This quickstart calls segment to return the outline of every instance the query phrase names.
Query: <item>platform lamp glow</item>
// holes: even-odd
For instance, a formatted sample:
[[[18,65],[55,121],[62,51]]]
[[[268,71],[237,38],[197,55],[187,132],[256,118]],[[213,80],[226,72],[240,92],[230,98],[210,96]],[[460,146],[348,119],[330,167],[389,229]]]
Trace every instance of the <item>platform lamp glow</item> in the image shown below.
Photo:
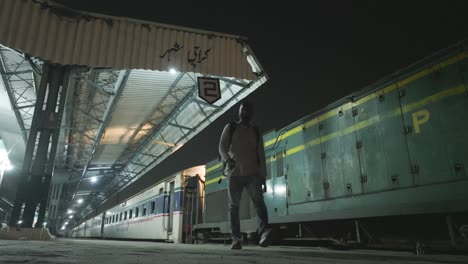
[[[6,148],[3,139],[0,138],[0,187],[2,182],[4,173],[5,171],[13,169],[12,168],[12,166],[8,157],[9,151],[8,152]]]

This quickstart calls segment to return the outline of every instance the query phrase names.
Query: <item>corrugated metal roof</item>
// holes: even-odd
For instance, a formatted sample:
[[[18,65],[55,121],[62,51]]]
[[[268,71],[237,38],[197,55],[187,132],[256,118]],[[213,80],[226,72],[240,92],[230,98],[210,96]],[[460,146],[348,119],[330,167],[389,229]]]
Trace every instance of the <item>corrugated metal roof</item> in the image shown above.
[[[40,4],[36,1],[0,0],[0,43],[44,60],[65,65],[85,65],[93,67],[99,67],[123,69],[147,69],[163,71],[168,71],[171,67],[183,72],[193,72],[223,76],[235,77],[239,79],[253,80],[257,78],[253,72],[246,56],[244,39],[238,36],[229,35],[124,18],[114,17],[71,10],[55,4]]]
[[[13,48],[16,56],[25,57],[19,50],[46,61],[63,64],[86,65],[90,67],[73,67],[69,90],[60,139],[56,167],[69,169],[72,187],[66,195],[90,194],[89,201],[100,202],[137,179],[179,148],[237,102],[255,90],[266,81],[266,76],[248,47],[240,37],[134,20],[58,9],[32,1],[20,0],[0,0],[0,43]],[[212,105],[205,102],[198,96],[197,76],[220,78],[222,98]],[[92,186],[85,181],[90,176],[101,176],[100,185]],[[23,89],[20,82],[9,90]],[[23,69],[32,77],[30,66]],[[16,77],[34,82],[18,73]],[[175,74],[168,71],[172,66],[176,69]]]
[[[164,97],[168,92],[177,75],[172,75],[165,72],[142,70],[133,70],[130,75],[120,98],[116,106],[101,142],[97,150],[97,154],[93,160],[93,164],[113,164],[120,156],[127,146],[127,144],[136,129],[145,119],[154,106],[159,104]]]

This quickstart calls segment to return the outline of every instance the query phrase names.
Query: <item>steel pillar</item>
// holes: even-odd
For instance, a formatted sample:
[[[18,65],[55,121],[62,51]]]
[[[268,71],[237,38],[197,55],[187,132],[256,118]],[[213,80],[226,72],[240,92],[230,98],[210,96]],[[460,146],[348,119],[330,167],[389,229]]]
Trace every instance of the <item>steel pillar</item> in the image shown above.
[[[30,133],[28,139],[23,167],[23,173],[17,193],[9,225],[13,226],[18,225],[18,220],[22,220],[21,227],[31,228],[33,225],[36,210],[39,209],[37,221],[35,227],[42,227],[45,219],[45,211],[47,207],[48,197],[54,164],[62,115],[67,92],[70,69],[65,66],[45,64],[44,70],[39,89]],[[24,204],[24,210],[21,217],[21,211]]]

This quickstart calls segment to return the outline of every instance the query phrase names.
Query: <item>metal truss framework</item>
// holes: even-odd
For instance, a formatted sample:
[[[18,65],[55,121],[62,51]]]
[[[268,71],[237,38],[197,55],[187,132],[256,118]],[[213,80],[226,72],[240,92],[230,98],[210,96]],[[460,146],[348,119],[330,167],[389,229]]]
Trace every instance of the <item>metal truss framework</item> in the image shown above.
[[[158,163],[169,155],[189,139],[189,135],[200,128],[195,126],[191,127],[180,124],[179,120],[181,115],[187,108],[191,107],[198,110],[202,117],[202,123],[209,122],[210,118],[214,115],[223,107],[232,101],[235,97],[232,98],[220,106],[211,105],[199,99],[195,78],[190,76],[193,82],[193,86],[183,88],[177,87],[177,83],[184,75],[189,73],[182,73],[172,85],[170,90],[162,102],[158,106],[153,109],[155,113],[161,113],[164,118],[163,120],[156,120],[158,125],[154,124],[151,118],[147,119],[139,128],[146,127],[145,124],[152,127],[143,132],[145,136],[137,148],[128,148],[126,154],[122,155],[122,161],[127,161],[123,169],[118,171],[118,175],[114,178],[110,180],[102,187],[100,192],[93,195],[90,201],[92,205],[85,208],[84,215],[91,213],[95,210],[96,206],[104,202],[113,194],[119,191],[133,182],[141,176],[151,167]],[[233,96],[237,93],[232,89],[235,85],[239,93],[248,88],[252,83],[246,83],[234,82],[228,79],[224,79],[223,93],[229,94]],[[166,129],[179,130],[183,136],[175,142],[166,139],[163,134]],[[166,148],[162,151],[155,146],[164,145]],[[170,99],[175,100],[169,105],[164,103]],[[171,108],[169,113],[163,110],[165,108]],[[135,133],[142,133],[138,129]],[[128,153],[132,154],[128,159]]]
[[[76,87],[75,93],[72,104],[69,109],[72,113],[73,126],[69,128],[69,144],[66,146],[67,150],[66,154],[62,159],[61,166],[68,168],[70,176],[69,181],[69,188],[62,199],[65,203],[60,206],[62,210],[68,208],[74,197],[84,195],[79,191],[82,181],[86,179],[86,173],[90,170],[90,166],[104,132],[116,103],[118,101],[130,73],[130,70],[116,71],[97,71],[92,70],[84,72],[77,71],[73,76]]]
[[[1,45],[0,46],[0,72],[7,92],[21,131],[24,142],[26,143],[31,127],[36,101],[36,87],[35,82],[39,83],[40,80],[36,80],[34,74],[39,79],[41,74],[38,68],[28,57],[21,53]],[[33,71],[34,68],[37,71]]]
[[[102,179],[92,190],[82,191],[81,187],[94,168],[93,159],[110,119],[116,103],[120,98],[132,70],[93,69],[77,67],[72,70],[69,87],[70,91],[67,100],[62,127],[63,138],[56,157],[55,167],[67,169],[69,173],[69,178],[59,206],[58,216],[63,220],[66,209],[73,208],[79,213],[79,217],[85,217],[114,194],[133,182],[180,147],[192,137],[194,133],[201,130],[211,122],[211,118],[234,100],[236,96],[249,87],[252,83],[236,81],[226,78],[220,78],[222,93],[231,98],[217,106],[206,103],[198,97],[196,73],[181,73],[176,77],[159,103],[152,108],[141,123],[134,129],[122,153],[113,164],[106,164],[107,168],[96,175]],[[35,85],[33,65],[29,59],[17,52],[1,46],[0,53],[2,74],[19,122],[26,138],[31,125],[35,101]],[[73,199],[78,196],[83,197],[85,202],[78,206]],[[197,120],[186,119],[194,113],[198,116]],[[14,63],[11,58],[13,53],[16,57]],[[12,85],[21,82],[22,86]]]

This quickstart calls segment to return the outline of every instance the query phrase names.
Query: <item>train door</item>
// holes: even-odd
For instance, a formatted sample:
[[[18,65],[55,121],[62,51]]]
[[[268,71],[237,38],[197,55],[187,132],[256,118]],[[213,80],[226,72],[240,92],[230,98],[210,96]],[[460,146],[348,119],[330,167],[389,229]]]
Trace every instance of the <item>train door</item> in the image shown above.
[[[273,156],[273,160],[275,171],[275,176],[272,182],[271,189],[269,192],[271,192],[273,196],[273,202],[272,206],[273,212],[272,216],[284,216],[288,214],[287,209],[287,193],[288,191],[286,179],[288,174],[288,166],[286,158],[287,140],[282,140],[277,148],[277,152]]]
[[[358,150],[362,147],[362,142],[358,142],[357,138],[355,122],[356,122],[356,118],[359,114],[359,109],[351,103],[348,103],[341,106],[343,107],[339,109],[337,121],[338,125],[338,131],[340,139],[341,163],[343,182],[342,190],[344,190],[344,195],[356,195],[362,193],[361,176],[362,176],[361,167]]]
[[[167,196],[166,197],[167,200],[168,222],[167,226],[168,236],[172,235],[173,223],[173,216],[174,208],[172,200],[173,200],[175,188],[175,181],[171,181],[169,185],[169,192]]]
[[[103,239],[104,239],[105,222],[106,216],[106,212],[103,212],[101,219],[100,226],[100,238]]]
[[[410,171],[412,175],[413,184],[420,185],[446,181],[454,179],[454,175],[450,165],[447,145],[444,143],[455,134],[446,130],[447,122],[445,125],[442,119],[450,119],[454,117],[446,115],[446,112],[451,110],[459,101],[459,96],[455,96],[457,93],[457,86],[458,82],[455,82],[458,73],[457,69],[449,70],[445,68],[432,72],[432,73],[409,82],[401,81],[400,94],[403,120],[405,127],[405,132],[410,160]],[[458,111],[452,113],[454,114],[464,108],[458,108]]]
[[[285,168],[284,175],[287,182],[287,187],[279,182],[280,178],[275,182],[276,188],[274,197],[283,195],[282,190],[285,196],[287,195],[288,204],[294,204],[306,202],[307,183],[308,183],[305,172],[306,172],[306,165],[305,144],[303,135],[304,133],[304,125],[302,120],[301,123],[288,131],[290,133],[295,130],[297,131],[286,139],[283,153],[281,153],[284,158],[284,164]]]

